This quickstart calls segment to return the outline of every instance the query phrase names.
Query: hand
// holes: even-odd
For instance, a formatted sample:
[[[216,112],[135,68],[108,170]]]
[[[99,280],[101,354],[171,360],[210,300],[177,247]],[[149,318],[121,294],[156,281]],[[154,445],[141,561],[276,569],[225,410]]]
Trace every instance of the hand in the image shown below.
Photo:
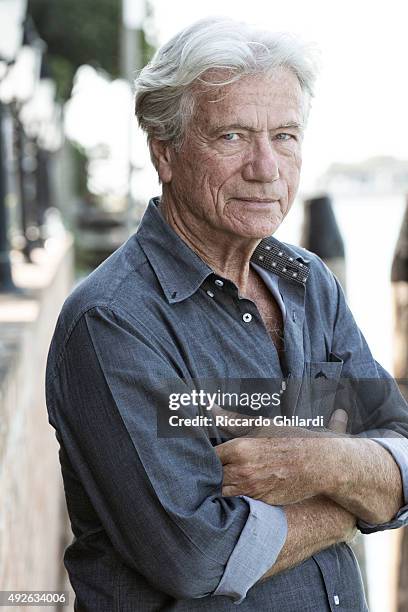
[[[284,505],[294,503],[321,494],[320,480],[316,467],[323,465],[323,456],[319,456],[320,446],[315,438],[308,439],[300,436],[301,432],[295,437],[283,437],[281,431],[279,437],[269,438],[240,438],[229,441],[216,447],[216,451],[223,465],[224,470],[223,489],[223,496],[247,495],[255,499],[259,499],[274,505]]]
[[[287,505],[325,493],[333,487],[333,471],[327,467],[328,459],[333,450],[330,446],[335,440],[328,440],[327,434],[310,431],[302,428],[282,427],[271,427],[262,433],[267,433],[268,438],[246,437],[231,440],[215,448],[224,468],[223,495],[230,496],[244,494],[274,505]],[[342,410],[335,410],[328,425],[339,434],[345,432],[347,425],[347,414]]]

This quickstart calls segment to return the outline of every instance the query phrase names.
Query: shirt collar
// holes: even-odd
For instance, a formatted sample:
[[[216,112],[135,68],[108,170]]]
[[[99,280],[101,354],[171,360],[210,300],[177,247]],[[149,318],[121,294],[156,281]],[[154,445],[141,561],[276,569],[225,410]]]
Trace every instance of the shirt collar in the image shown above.
[[[206,278],[214,272],[180,237],[165,220],[158,209],[159,198],[152,198],[149,203],[137,232],[137,238],[156,275],[169,303],[179,302],[189,297],[196,292]],[[309,274],[308,260],[299,255],[295,250],[271,236],[262,240],[255,250],[251,258],[252,262],[290,281],[305,285]]]
[[[165,220],[158,209],[159,198],[152,198],[149,203],[137,232],[138,240],[156,275],[168,301],[172,303],[181,301],[191,296],[200,287],[203,282],[213,271],[180,237]]]

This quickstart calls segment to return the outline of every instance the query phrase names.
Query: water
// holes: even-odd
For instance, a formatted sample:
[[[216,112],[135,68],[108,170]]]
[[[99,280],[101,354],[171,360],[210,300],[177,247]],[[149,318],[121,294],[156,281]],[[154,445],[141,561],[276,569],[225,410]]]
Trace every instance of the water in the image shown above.
[[[363,332],[376,359],[388,370],[392,371],[392,311],[390,273],[393,255],[405,207],[404,196],[374,196],[340,197],[333,201],[334,209],[339,227],[345,244],[347,268],[347,296],[349,305],[359,326]],[[276,235],[279,239],[298,244],[303,216],[301,204],[297,202]]]
[[[342,197],[336,198],[333,203],[336,216],[345,245],[347,266],[347,296],[349,305],[375,357],[388,371],[392,372],[393,357],[392,352],[392,333],[393,329],[392,314],[392,299],[390,273],[394,251],[405,207],[404,196],[374,196]],[[392,552],[392,532],[382,532],[363,537],[366,549],[370,607],[371,612],[390,612],[392,605],[391,591],[394,578]],[[298,243],[302,224],[302,209],[300,203],[296,203],[293,209],[278,232],[277,237],[288,242]]]

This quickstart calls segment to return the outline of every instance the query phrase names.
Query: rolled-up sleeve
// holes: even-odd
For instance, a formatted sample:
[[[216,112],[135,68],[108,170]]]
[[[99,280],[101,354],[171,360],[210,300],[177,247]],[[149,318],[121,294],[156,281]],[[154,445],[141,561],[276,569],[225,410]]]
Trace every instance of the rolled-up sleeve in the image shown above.
[[[384,448],[389,451],[395,461],[400,469],[403,488],[404,506],[400,509],[392,520],[382,524],[372,524],[359,520],[357,525],[361,532],[367,534],[385,530],[399,528],[408,525],[408,440],[402,437],[398,438],[394,436],[393,437],[371,438]]]
[[[249,589],[273,564],[277,558],[285,542],[287,534],[287,520],[283,508],[269,505],[261,501],[242,496],[248,503],[250,508],[250,514],[239,539],[229,559],[220,582],[213,595],[225,595],[231,597],[237,605],[243,601]]]
[[[377,442],[391,454],[400,469],[403,487],[404,505],[390,522],[379,524],[370,524],[360,520],[356,523],[361,532],[367,534],[388,529],[398,528],[408,524],[408,406],[394,379],[373,357],[369,348],[348,307],[341,287],[333,277],[337,299],[337,311],[332,350],[343,360],[342,386],[349,391],[349,402],[343,406],[348,413],[351,424],[351,433],[358,437],[367,437]]]
[[[204,429],[198,429],[193,436],[166,438],[157,436],[157,411],[164,408],[161,381],[173,379],[179,375],[172,356],[172,347],[163,345],[152,332],[123,311],[105,306],[95,306],[84,312],[70,331],[54,368],[50,369],[47,384],[47,401],[51,422],[113,546],[127,565],[139,572],[158,590],[178,598],[200,598],[210,594],[231,596],[238,603],[243,600],[249,588],[273,565],[286,538],[286,519],[282,509],[246,498],[222,496],[222,466]]]

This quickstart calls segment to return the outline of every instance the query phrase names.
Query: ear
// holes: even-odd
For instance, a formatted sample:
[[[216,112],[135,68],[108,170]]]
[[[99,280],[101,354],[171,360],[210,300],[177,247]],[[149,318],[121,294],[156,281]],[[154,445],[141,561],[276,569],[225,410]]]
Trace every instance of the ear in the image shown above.
[[[172,178],[172,166],[171,145],[167,142],[152,138],[150,144],[151,152],[155,167],[162,183],[169,183]]]

